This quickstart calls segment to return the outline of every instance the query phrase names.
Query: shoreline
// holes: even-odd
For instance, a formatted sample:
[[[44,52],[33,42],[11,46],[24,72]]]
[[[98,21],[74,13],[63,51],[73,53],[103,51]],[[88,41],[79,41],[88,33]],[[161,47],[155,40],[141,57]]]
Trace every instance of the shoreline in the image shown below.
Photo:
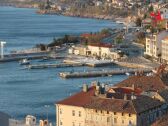
[[[37,14],[46,15],[60,15],[68,17],[72,17],[83,18],[88,18],[92,19],[105,20],[116,22],[117,24],[121,24],[125,25],[126,23],[126,21],[127,17],[123,18],[125,17],[118,17],[114,15],[99,15],[85,14],[82,15],[80,14],[66,13],[53,10],[37,10],[36,12]]]
[[[103,20],[112,21],[118,24],[121,24],[125,26],[127,18],[126,20],[127,17],[123,18],[124,17],[118,17],[114,15],[93,15],[87,14],[81,15],[79,14],[65,13],[53,10],[39,10],[39,8],[32,5],[26,4],[25,5],[21,4],[18,5],[14,3],[0,3],[0,8],[1,6],[4,7],[9,7],[20,8],[37,9],[37,11],[35,13],[42,15],[59,15],[69,17],[84,18],[88,18],[92,19]]]

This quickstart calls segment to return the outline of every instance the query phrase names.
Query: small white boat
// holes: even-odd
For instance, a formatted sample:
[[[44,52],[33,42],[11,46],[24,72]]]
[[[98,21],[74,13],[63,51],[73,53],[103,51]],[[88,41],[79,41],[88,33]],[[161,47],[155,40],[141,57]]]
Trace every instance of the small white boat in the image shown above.
[[[30,61],[26,59],[22,59],[19,63],[21,65],[29,65],[30,63]]]
[[[130,76],[130,73],[126,72],[125,74],[128,76]]]

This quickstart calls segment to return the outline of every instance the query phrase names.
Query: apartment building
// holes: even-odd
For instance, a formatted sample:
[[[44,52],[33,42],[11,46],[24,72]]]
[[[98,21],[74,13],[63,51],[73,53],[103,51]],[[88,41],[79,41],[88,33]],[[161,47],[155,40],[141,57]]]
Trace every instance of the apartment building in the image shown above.
[[[89,87],[86,85],[83,86],[83,90],[82,91],[71,96],[63,100],[56,103],[57,126],[143,126],[152,124],[152,123],[164,113],[166,104],[163,102],[153,98],[147,96],[141,95],[131,87],[121,88],[113,87],[109,87],[106,85],[101,85],[98,83],[96,83]]]
[[[168,35],[166,38],[162,40],[162,61],[167,63],[168,61]]]
[[[161,44],[163,39],[167,36],[168,36],[168,32],[166,31],[162,31],[158,33],[155,33],[151,34],[146,37],[146,48],[145,55],[151,56],[151,57],[155,58],[159,58],[159,57],[161,54],[162,45]]]

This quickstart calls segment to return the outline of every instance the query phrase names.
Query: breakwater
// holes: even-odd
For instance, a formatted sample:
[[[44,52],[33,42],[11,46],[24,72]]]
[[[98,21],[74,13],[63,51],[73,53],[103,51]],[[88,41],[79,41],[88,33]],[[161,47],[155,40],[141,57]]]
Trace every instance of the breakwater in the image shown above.
[[[135,72],[141,71],[141,72],[143,71],[145,73],[153,71],[150,69],[117,69],[115,70],[114,68],[113,70],[99,71],[82,72],[63,72],[59,73],[59,76],[63,78],[68,78],[66,79],[71,78],[80,78],[84,77],[82,78],[87,77],[87,78],[90,77],[97,77],[106,76],[119,75],[123,75],[127,73],[132,74],[137,73]]]

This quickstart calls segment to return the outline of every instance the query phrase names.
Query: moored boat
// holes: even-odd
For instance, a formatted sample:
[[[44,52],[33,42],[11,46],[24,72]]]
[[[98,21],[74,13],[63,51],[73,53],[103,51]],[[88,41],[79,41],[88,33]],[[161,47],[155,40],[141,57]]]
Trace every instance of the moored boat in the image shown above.
[[[27,59],[23,59],[18,63],[21,65],[29,65],[30,63],[31,62]]]

